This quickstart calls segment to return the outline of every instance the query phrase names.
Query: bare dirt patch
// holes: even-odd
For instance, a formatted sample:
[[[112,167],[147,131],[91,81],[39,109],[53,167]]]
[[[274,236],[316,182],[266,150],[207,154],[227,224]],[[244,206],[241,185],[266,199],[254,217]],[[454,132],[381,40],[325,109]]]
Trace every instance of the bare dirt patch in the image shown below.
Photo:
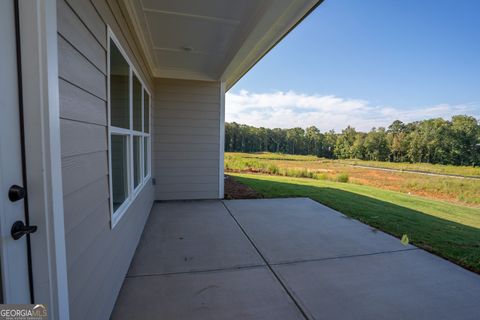
[[[244,185],[237,181],[232,177],[228,175],[225,175],[224,188],[224,199],[254,199],[263,198],[263,196],[259,193],[248,186]]]

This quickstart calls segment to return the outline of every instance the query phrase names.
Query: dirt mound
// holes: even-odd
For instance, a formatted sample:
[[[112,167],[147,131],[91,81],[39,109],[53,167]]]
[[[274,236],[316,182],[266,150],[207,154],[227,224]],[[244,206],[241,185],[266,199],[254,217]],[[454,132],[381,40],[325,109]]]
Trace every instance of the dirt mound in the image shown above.
[[[251,188],[237,181],[231,176],[225,175],[224,188],[224,199],[254,199],[263,198],[262,195]]]

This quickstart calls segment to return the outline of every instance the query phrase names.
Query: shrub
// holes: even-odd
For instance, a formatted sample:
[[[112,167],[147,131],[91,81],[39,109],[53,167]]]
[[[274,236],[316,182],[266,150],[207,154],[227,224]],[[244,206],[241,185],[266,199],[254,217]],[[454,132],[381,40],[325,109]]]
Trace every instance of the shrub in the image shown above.
[[[321,180],[326,180],[328,179],[328,175],[324,173],[320,174],[317,174],[315,177],[316,179]]]
[[[276,165],[272,164],[270,164],[267,169],[269,173],[275,175],[279,175],[280,171],[278,167]]]
[[[301,178],[314,178],[315,174],[314,173],[309,171],[306,169],[286,169],[284,173],[285,176]]]
[[[349,180],[349,175],[346,173],[341,173],[336,176],[336,181],[338,182],[347,183]]]

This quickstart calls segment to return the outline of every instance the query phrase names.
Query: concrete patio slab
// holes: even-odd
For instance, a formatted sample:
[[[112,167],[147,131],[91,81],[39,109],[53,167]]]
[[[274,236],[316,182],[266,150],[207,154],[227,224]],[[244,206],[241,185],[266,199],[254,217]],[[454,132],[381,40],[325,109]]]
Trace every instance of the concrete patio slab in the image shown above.
[[[128,274],[125,280],[111,319],[369,319],[480,319],[480,276],[413,246],[404,246],[396,239],[308,199],[285,199],[216,201],[167,202],[155,204]]]
[[[480,277],[451,263],[417,248],[417,250],[408,251],[297,263],[273,266],[273,268],[287,288],[300,303],[302,309],[314,319],[450,319],[480,319]]]
[[[159,274],[242,267],[264,265],[263,261],[220,201],[192,201],[182,202],[171,202],[157,203],[153,208],[128,273],[129,276]]]
[[[370,227],[316,202],[307,198],[290,198],[288,199],[233,200],[223,201],[269,263],[273,264],[296,261],[359,255],[410,249],[415,247],[402,245],[398,239]]]
[[[112,315],[113,320],[130,319],[178,319],[187,320],[192,319],[199,320],[256,319],[260,320],[299,319],[304,319],[299,310],[275,278],[265,266],[244,269],[157,276],[126,278]]]

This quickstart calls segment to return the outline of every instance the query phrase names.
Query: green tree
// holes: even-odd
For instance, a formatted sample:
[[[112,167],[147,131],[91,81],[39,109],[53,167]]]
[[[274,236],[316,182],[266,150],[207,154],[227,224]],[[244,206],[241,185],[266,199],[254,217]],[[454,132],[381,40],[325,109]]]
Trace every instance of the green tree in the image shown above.
[[[461,165],[472,165],[480,163],[480,148],[478,145],[480,142],[480,127],[478,121],[473,117],[462,115],[452,117],[451,125],[451,136],[449,149],[450,149],[451,162]]]
[[[408,135],[407,127],[402,121],[396,120],[388,127],[387,134],[387,138],[388,144],[390,151],[390,155],[389,157],[390,161],[399,162],[407,160],[408,142],[409,142],[407,137]]]
[[[480,161],[480,126],[478,120],[473,117],[464,115],[456,115],[449,121],[439,118],[407,123],[396,120],[386,130],[383,128],[373,129],[368,133],[358,132],[353,128],[349,126],[337,135],[333,130],[323,133],[315,126],[309,127],[305,130],[299,127],[290,129],[255,127],[236,123],[225,123],[225,151],[253,152],[266,151],[296,154],[311,154],[328,158],[352,158],[378,160],[422,162],[464,165],[478,165]]]
[[[365,159],[366,155],[364,154],[366,153],[365,146],[365,140],[367,135],[365,133],[359,132],[355,135],[355,140],[352,146],[351,151],[352,157],[358,159]]]
[[[319,129],[314,126],[310,126],[312,127],[308,127],[305,131],[306,149],[306,153],[315,155],[320,156],[322,155],[323,136]]]
[[[295,154],[304,154],[305,151],[304,146],[304,136],[305,132],[302,128],[298,127],[290,129],[287,129],[287,133],[286,135],[287,141],[288,153]]]
[[[385,129],[381,128],[377,129],[373,128],[367,135],[364,142],[365,152],[366,158],[370,160],[383,161],[387,161],[390,151],[388,147],[387,136]]]
[[[337,136],[335,147],[335,154],[338,158],[343,159],[352,158],[353,156],[352,148],[356,138],[357,133],[355,128],[349,126],[343,130],[341,134]]]

